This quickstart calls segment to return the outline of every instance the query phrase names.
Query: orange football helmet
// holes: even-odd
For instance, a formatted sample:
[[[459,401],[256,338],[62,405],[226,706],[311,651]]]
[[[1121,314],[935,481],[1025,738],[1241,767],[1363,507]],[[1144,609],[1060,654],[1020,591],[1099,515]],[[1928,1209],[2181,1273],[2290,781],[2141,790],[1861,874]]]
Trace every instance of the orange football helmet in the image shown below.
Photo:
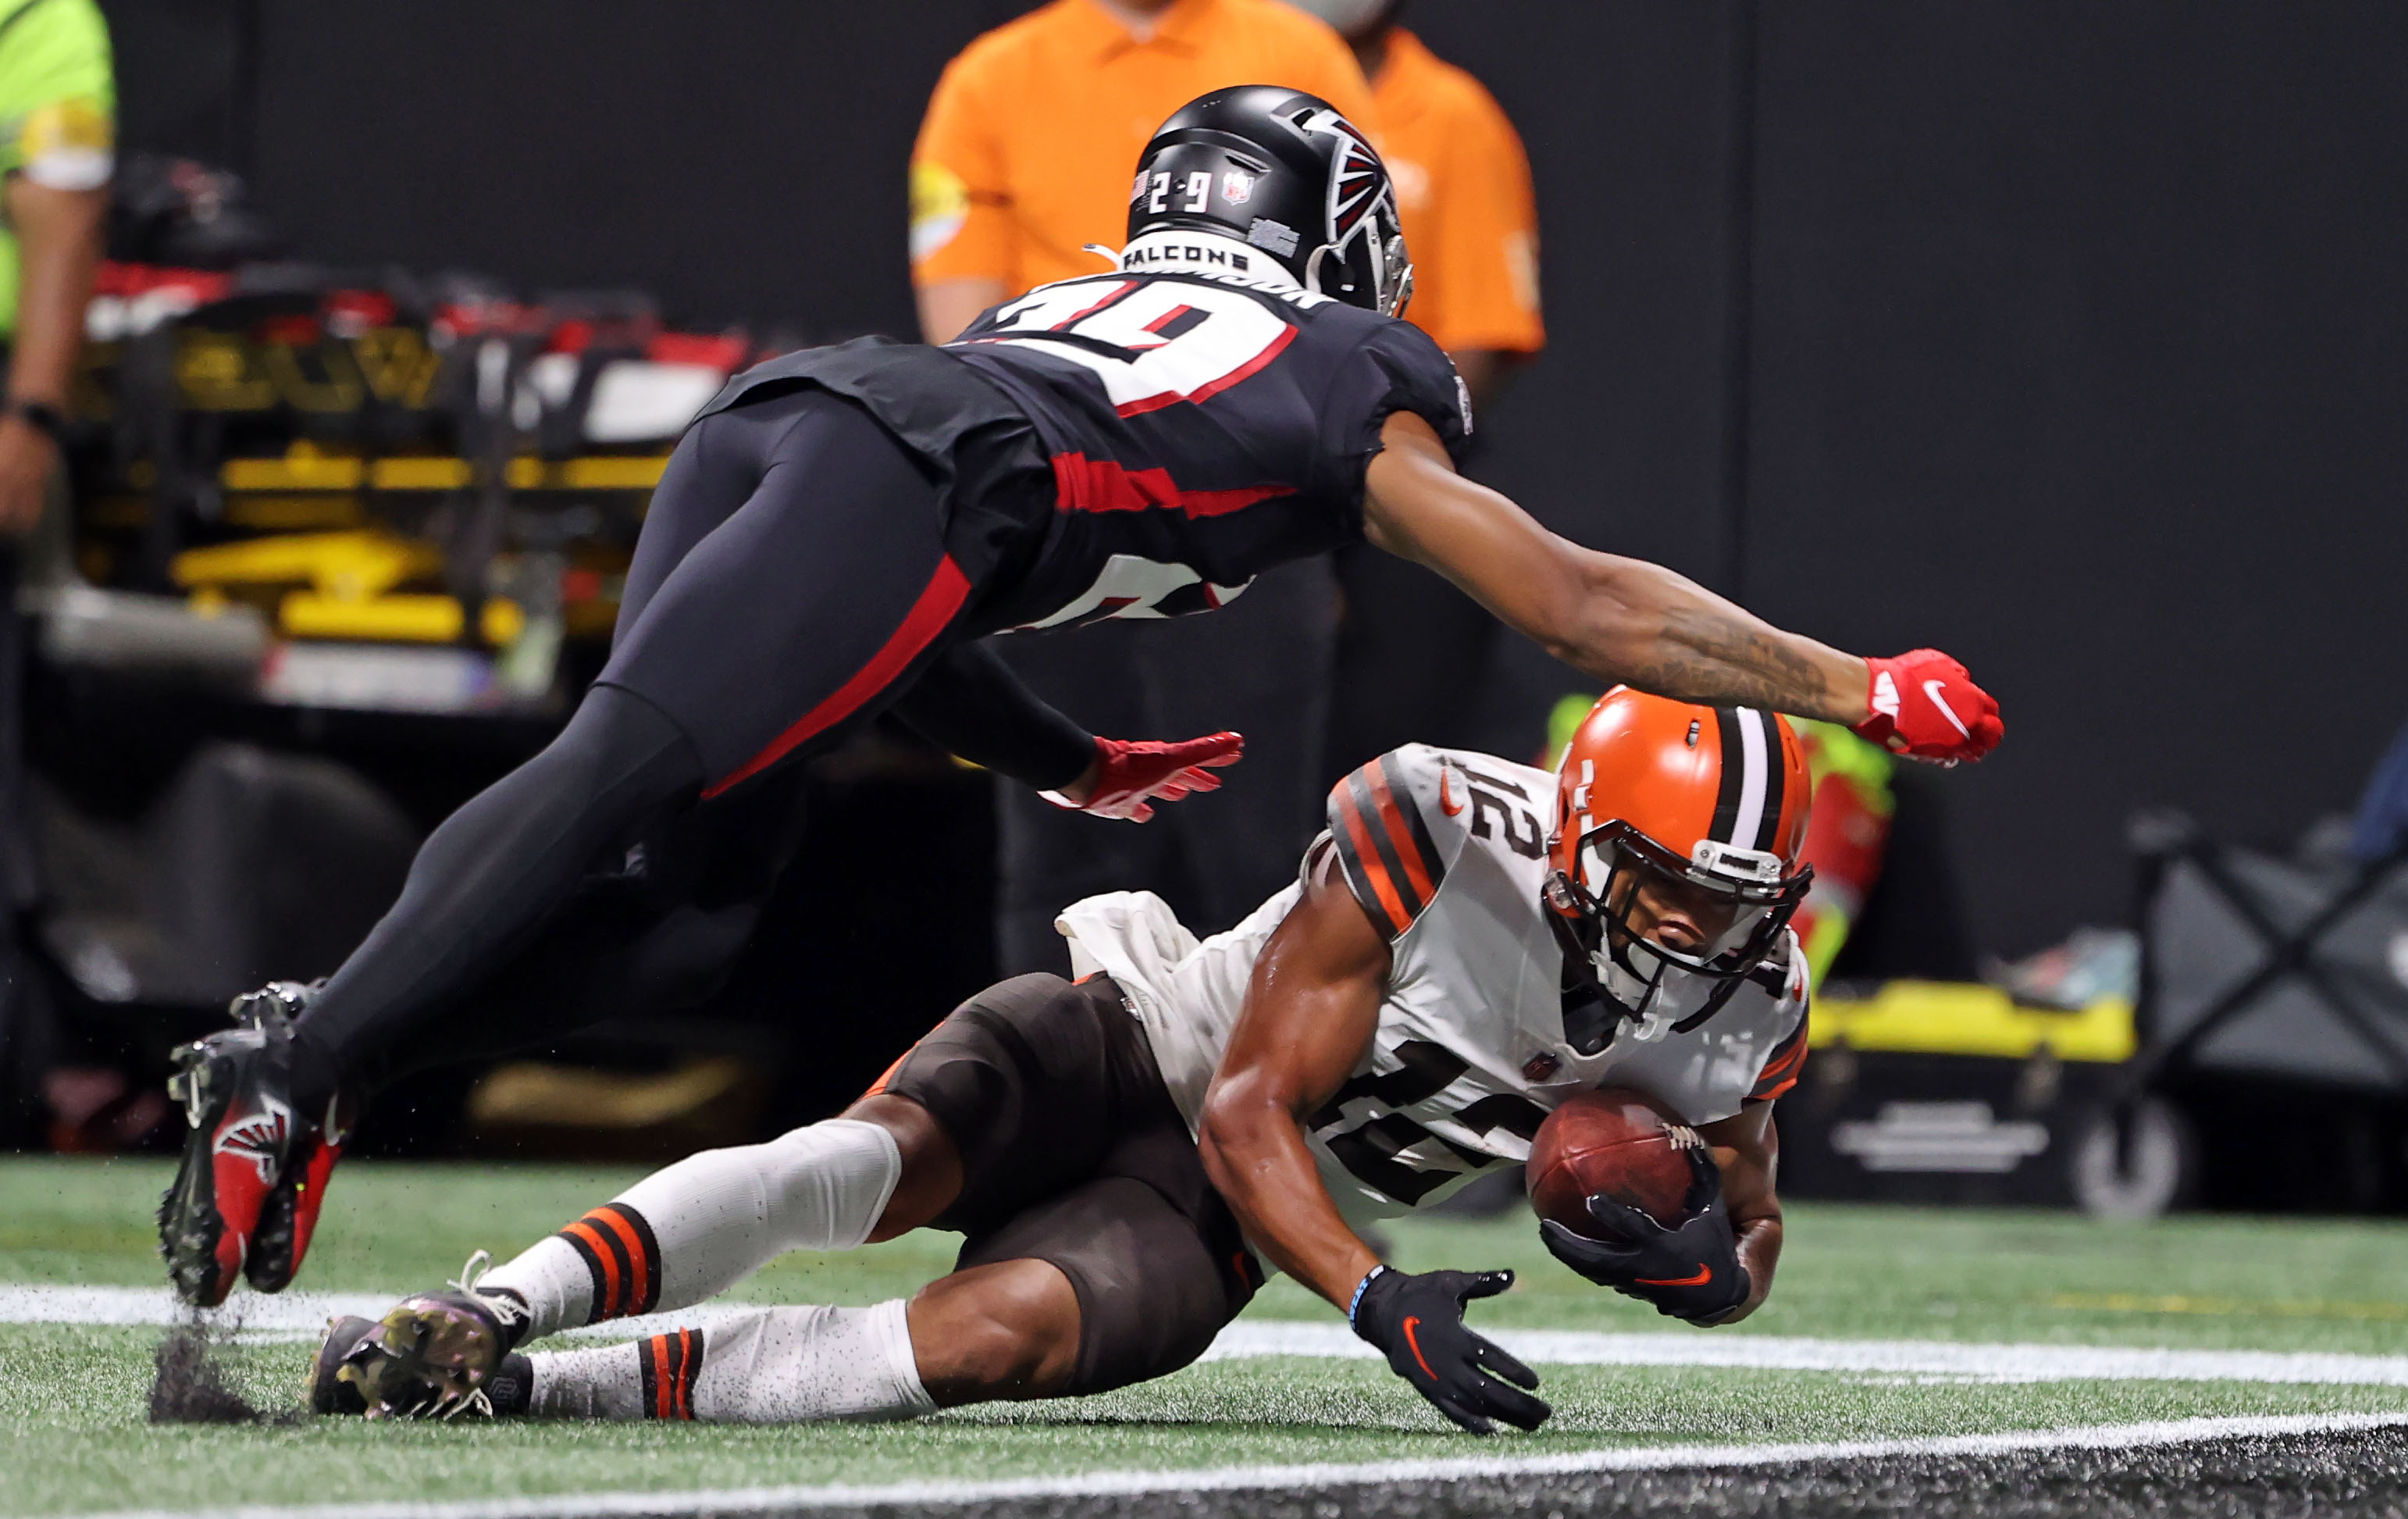
[[[1585,1053],[1604,1047],[1626,1018],[1653,1039],[1664,1025],[1684,1033],[1711,1017],[1773,951],[1812,881],[1813,868],[1801,861],[1812,784],[1797,736],[1781,715],[1753,709],[1689,705],[1618,686],[1600,698],[1574,734],[1559,767],[1552,871],[1545,887],[1550,920],[1574,967],[1589,975],[1602,1008],[1590,1012],[1588,1028],[1568,1030]],[[1679,930],[1635,925],[1631,911],[1643,894],[1650,902],[1683,901]]]

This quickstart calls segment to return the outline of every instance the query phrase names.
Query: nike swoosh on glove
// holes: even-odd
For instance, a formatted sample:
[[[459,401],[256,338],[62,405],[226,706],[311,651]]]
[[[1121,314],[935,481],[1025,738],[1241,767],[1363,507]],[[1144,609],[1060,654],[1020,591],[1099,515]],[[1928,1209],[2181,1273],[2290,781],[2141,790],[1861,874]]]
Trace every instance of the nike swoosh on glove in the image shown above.
[[[1961,663],[1938,651],[1924,649],[1891,658],[1870,658],[1869,716],[1854,725],[1853,732],[1899,754],[1949,765],[1982,758],[2002,739],[2004,729],[1996,699],[1972,681]]]
[[[1391,1368],[1451,1420],[1474,1434],[1493,1433],[1492,1418],[1529,1431],[1550,1417],[1551,1406],[1530,1394],[1539,1384],[1538,1376],[1524,1364],[1466,1326],[1462,1317],[1467,1300],[1500,1294],[1514,1281],[1512,1271],[1405,1273],[1376,1267],[1358,1288],[1349,1319],[1356,1334],[1383,1352]]]
[[[1542,1240],[1556,1258],[1593,1282],[1656,1306],[1659,1312],[1700,1326],[1713,1325],[1743,1303],[1753,1289],[1750,1276],[1737,1258],[1735,1240],[1726,1211],[1718,1204],[1670,1230],[1641,1211],[1599,1194],[1588,1199],[1594,1233],[1576,1232],[1550,1218],[1541,1221]]]
[[[1243,738],[1235,732],[1222,732],[1204,738],[1176,742],[1131,741],[1096,738],[1097,779],[1085,802],[1073,802],[1057,791],[1039,794],[1055,806],[1097,816],[1143,823],[1154,815],[1151,800],[1174,801],[1192,793],[1217,790],[1222,781],[1211,771],[1237,763],[1242,754]]]
[[[1713,1324],[1742,1304],[1752,1291],[1752,1280],[1738,1259],[1735,1236],[1721,1194],[1719,1171],[1701,1145],[1687,1152],[1694,1180],[1684,1204],[1691,1216],[1679,1228],[1667,1228],[1645,1211],[1599,1193],[1585,1199],[1592,1229],[1577,1232],[1552,1219],[1541,1220],[1541,1240],[1555,1257],[1590,1281],[1656,1306],[1659,1312],[1702,1326]]]

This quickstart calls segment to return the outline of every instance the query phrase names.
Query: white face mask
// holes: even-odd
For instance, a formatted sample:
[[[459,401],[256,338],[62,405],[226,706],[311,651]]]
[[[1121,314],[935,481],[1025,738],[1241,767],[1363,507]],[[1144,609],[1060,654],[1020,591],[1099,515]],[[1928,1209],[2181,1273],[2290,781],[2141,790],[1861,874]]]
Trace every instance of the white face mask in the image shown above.
[[[1360,30],[1378,18],[1389,7],[1390,0],[1289,0],[1296,7],[1320,18],[1343,36],[1351,38]]]

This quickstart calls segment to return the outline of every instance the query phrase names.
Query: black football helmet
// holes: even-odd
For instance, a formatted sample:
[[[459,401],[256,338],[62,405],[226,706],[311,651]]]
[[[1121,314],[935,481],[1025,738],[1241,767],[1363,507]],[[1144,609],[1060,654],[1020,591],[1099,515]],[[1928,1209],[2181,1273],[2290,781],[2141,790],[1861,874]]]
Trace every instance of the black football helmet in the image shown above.
[[[1304,289],[1394,317],[1403,313],[1412,283],[1391,178],[1366,136],[1326,102],[1310,93],[1276,86],[1252,85],[1217,90],[1188,103],[1162,124],[1142,153],[1132,191],[1126,232],[1131,244],[1149,232],[1182,230],[1217,233],[1248,243],[1287,270]]]

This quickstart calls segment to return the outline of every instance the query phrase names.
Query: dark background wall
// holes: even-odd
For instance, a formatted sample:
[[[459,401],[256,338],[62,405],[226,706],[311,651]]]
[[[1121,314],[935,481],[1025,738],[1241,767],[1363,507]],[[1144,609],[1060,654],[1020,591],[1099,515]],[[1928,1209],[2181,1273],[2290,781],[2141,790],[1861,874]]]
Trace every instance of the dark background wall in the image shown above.
[[[1584,541],[1664,560],[1809,633],[1876,652],[1932,642],[1963,655],[2005,701],[2011,737],[1994,760],[1948,779],[1949,825],[1979,939],[2010,953],[2123,911],[2122,816],[2143,802],[2183,804],[2226,833],[2276,839],[2347,805],[2408,702],[2399,582],[2408,553],[2400,404],[2408,398],[2408,204],[2399,193],[2408,141],[2408,7],[2330,4],[1861,0],[1759,7],[1742,0],[1415,0],[1408,18],[1438,50],[1485,79],[1526,135],[1540,187],[1552,349],[1491,422],[1490,478]],[[438,0],[385,8],[217,0],[104,0],[118,34],[126,142],[239,162],[310,258],[484,270],[532,288],[645,286],[682,320],[781,325],[812,337],[909,328],[903,168],[920,108],[947,56],[1021,7],[1004,0],[920,0],[885,6],[730,0],[697,8],[608,0]]]

